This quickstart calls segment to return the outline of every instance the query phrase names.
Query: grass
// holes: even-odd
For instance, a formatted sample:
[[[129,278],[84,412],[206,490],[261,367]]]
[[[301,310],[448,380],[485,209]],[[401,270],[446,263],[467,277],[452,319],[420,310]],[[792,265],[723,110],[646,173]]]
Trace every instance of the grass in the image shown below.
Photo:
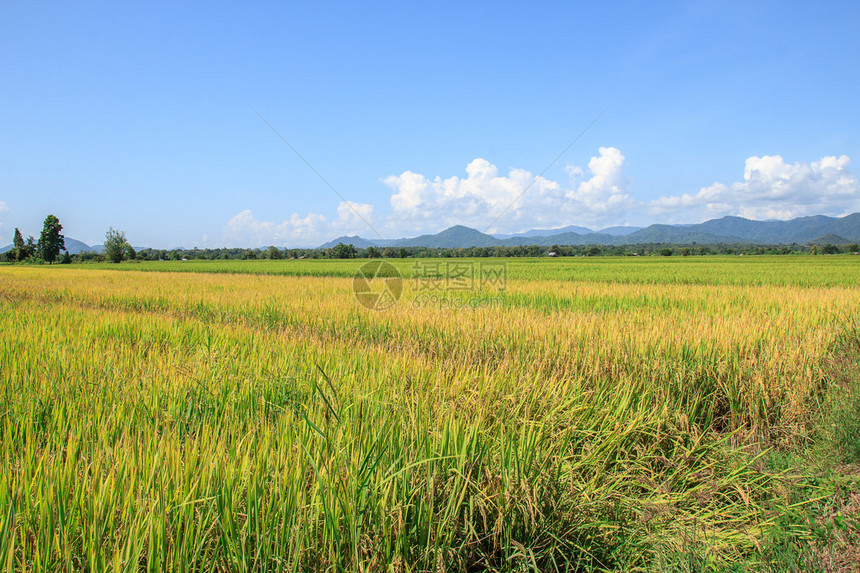
[[[387,312],[372,312],[355,303],[351,280],[357,261],[186,262],[182,273],[135,272],[174,263],[60,268],[0,267],[0,568],[16,570],[159,571],[391,571],[542,570],[627,571],[831,570],[821,551],[835,538],[851,549],[856,522],[848,473],[826,469],[850,462],[855,419],[857,330],[860,289],[847,279],[855,261],[849,257],[725,258],[711,261],[619,259],[509,262],[505,291],[482,293],[502,301],[491,307],[459,308],[413,305],[413,290]]]

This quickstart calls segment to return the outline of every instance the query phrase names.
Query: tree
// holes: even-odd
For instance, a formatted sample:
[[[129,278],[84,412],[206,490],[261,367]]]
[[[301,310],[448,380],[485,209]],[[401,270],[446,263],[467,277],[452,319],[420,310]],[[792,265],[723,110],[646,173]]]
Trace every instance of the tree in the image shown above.
[[[61,234],[62,226],[56,216],[52,215],[48,215],[43,224],[43,229],[40,236],[37,249],[42,259],[52,264],[52,263],[58,259],[61,250],[65,250],[64,236]]]
[[[18,228],[15,228],[14,236],[13,241],[13,247],[16,249],[22,249],[25,245],[24,240]]]
[[[107,256],[108,260],[114,263],[120,263],[123,259],[125,255],[125,248],[127,244],[125,233],[110,227],[105,236],[104,253]]]
[[[668,248],[664,248],[659,251],[660,256],[672,256],[673,252],[672,249]]]
[[[128,260],[133,260],[138,256],[135,250],[129,243],[125,243],[123,250],[124,258]]]
[[[375,247],[371,246],[367,248],[366,254],[368,258],[380,258],[381,255],[379,250]]]
[[[17,261],[24,261],[29,258],[36,254],[37,250],[37,245],[33,236],[31,234],[27,239],[23,246],[16,249],[16,257]]]
[[[337,259],[344,259],[355,258],[357,251],[353,244],[346,245],[342,243],[339,243],[330,249],[330,258]]]
[[[24,252],[25,246],[24,240],[18,228],[15,228],[13,240],[13,248],[5,253],[5,257],[7,261],[12,262],[23,260],[26,256]]]
[[[281,259],[282,255],[281,251],[275,246],[269,246],[266,252],[266,258],[273,260]]]

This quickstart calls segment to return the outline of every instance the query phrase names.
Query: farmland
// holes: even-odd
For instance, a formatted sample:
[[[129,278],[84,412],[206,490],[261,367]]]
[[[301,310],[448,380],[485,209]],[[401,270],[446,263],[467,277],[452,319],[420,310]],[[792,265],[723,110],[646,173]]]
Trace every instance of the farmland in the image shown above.
[[[0,449],[0,564],[5,570],[202,571],[720,570],[736,566],[759,570],[810,569],[816,562],[816,533],[815,518],[838,498],[835,485],[821,478],[809,457],[823,447],[839,462],[852,461],[833,417],[837,400],[853,399],[860,342],[860,257],[832,256],[508,260],[505,282],[450,294],[453,299],[476,297],[491,304],[417,304],[420,295],[410,287],[416,261],[391,261],[408,280],[400,302],[381,312],[357,305],[352,277],[364,261],[199,261],[54,267],[0,266]]]
[[[522,258],[504,259],[508,278],[515,280],[565,280],[655,284],[727,284],[826,287],[856,285],[860,259],[849,256],[830,257],[797,255],[743,257],[739,256],[677,257],[592,257],[572,259]],[[333,276],[351,278],[364,260],[282,260],[221,261],[192,260],[186,261],[150,261],[121,265],[79,265],[84,268],[172,272],[247,274],[263,274],[281,276]],[[405,277],[412,277],[415,265],[427,259],[385,259]],[[466,260],[475,263],[489,263],[500,259],[487,258]],[[441,264],[463,262],[455,258],[435,261]]]

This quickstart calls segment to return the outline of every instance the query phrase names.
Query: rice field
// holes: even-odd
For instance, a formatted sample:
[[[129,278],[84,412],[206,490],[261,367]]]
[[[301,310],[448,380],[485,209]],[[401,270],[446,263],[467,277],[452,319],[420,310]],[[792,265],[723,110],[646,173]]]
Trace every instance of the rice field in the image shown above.
[[[508,258],[432,259],[444,266],[448,263],[505,263],[508,277],[514,280],[538,279],[658,284],[718,284],[804,286],[856,286],[860,272],[860,257],[844,256],[783,255],[775,256],[741,256],[646,257]],[[246,274],[263,274],[283,276],[334,276],[350,278],[367,259],[347,260],[314,259],[296,260],[241,260],[213,261],[192,259],[187,261],[136,261],[118,266],[109,264],[81,264],[80,268],[174,272]],[[384,259],[395,266],[403,277],[412,277],[416,264],[423,265],[429,259]]]
[[[0,267],[0,564],[4,571],[632,571],[721,570],[741,564],[753,571],[774,567],[779,540],[806,541],[807,532],[786,518],[806,504],[792,493],[798,474],[771,467],[772,452],[796,450],[811,444],[837,382],[833,364],[860,343],[859,257],[526,260],[508,262],[506,284],[452,296],[452,300],[478,296],[492,304],[422,304],[408,281],[401,300],[385,312],[357,304],[352,276],[363,261],[187,262],[108,266]],[[397,261],[406,277],[412,261]]]

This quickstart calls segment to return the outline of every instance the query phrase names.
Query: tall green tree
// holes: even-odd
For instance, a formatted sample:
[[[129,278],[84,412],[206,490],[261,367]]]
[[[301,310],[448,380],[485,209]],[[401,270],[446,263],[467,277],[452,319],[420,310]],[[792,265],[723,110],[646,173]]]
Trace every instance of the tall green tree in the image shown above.
[[[18,228],[16,228],[13,239],[13,249],[7,253],[7,260],[16,261],[22,261],[36,253],[36,245],[32,236],[29,236],[25,243],[23,237]]]
[[[127,240],[124,232],[114,229],[110,227],[105,236],[104,253],[111,262],[116,263],[120,263],[124,258],[126,254],[126,250]]]
[[[48,215],[43,224],[43,228],[38,243],[37,250],[42,259],[51,264],[58,259],[60,252],[65,249],[64,237],[61,233],[63,227],[56,216],[52,215]]]
[[[18,261],[22,260],[25,243],[23,238],[18,228],[15,228],[13,240],[13,248],[8,251],[5,255],[7,261]]]
[[[282,252],[278,248],[274,246],[269,246],[266,252],[266,258],[274,260],[282,258]]]

